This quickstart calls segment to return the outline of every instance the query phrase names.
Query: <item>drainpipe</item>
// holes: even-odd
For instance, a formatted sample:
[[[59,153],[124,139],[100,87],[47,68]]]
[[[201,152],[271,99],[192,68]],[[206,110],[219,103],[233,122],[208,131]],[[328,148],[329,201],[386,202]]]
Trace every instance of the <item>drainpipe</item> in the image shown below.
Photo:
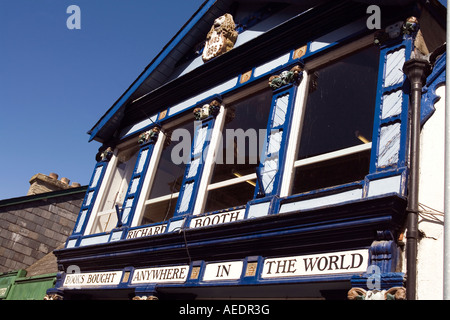
[[[413,58],[404,63],[403,71],[407,76],[410,82],[410,133],[411,137],[410,146],[410,171],[407,216],[407,231],[406,236],[407,240],[406,247],[407,271],[406,292],[408,300],[416,300],[417,247],[419,231],[418,229],[419,193],[419,169],[420,147],[420,113],[422,92],[422,88],[430,71],[431,66],[427,59]]]

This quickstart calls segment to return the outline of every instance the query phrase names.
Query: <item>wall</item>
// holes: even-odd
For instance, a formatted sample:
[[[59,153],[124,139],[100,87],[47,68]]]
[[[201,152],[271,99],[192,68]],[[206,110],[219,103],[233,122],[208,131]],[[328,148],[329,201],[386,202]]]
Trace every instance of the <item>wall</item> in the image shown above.
[[[421,135],[420,181],[419,190],[420,215],[419,216],[419,229],[422,235],[418,245],[417,272],[417,299],[422,300],[437,299],[441,300],[443,296],[443,219],[442,213],[444,210],[444,141],[445,119],[445,86],[442,86],[436,90],[436,94],[442,98],[434,105],[436,110],[432,117],[424,124]]]
[[[73,229],[86,191],[86,187],[70,188],[72,189],[0,201],[0,273],[20,269],[25,269],[52,251],[64,242]]]

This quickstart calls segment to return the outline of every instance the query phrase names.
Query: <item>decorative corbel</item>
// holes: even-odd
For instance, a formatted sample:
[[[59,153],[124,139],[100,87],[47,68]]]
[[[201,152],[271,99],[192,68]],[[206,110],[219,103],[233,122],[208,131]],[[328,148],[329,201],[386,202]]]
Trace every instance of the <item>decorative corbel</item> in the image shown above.
[[[350,289],[347,296],[348,300],[406,300],[406,289],[403,287],[394,287],[387,290],[371,290],[367,291],[361,288],[354,288]]]
[[[100,153],[100,161],[104,162],[108,162],[111,158],[113,154],[113,149],[110,147],[109,147],[104,150],[104,151]]]
[[[157,141],[159,133],[161,132],[161,128],[156,126],[157,127],[153,127],[152,129],[141,134],[138,139],[138,142],[140,145],[148,143],[154,143]]]
[[[151,295],[152,296],[136,296],[131,299],[133,300],[159,300],[159,298],[155,296]]]
[[[403,34],[411,35],[418,31],[419,29],[419,22],[417,18],[413,16],[412,16],[408,18],[407,19],[404,24],[403,23],[402,30]]]
[[[421,57],[428,56],[430,53],[424,40],[420,27],[419,21],[416,17],[412,16],[405,21],[402,30],[405,35],[414,36],[414,55],[417,57]]]
[[[281,74],[277,75],[271,76],[268,83],[270,87],[274,90],[291,83],[298,83],[301,77],[300,76],[303,69],[300,65],[296,65],[288,71],[283,71]]]
[[[377,45],[382,45],[389,40],[395,39],[399,37],[402,33],[403,23],[402,21],[399,21],[386,27],[385,29],[377,31],[374,36],[374,44]]]
[[[216,117],[220,110],[221,102],[215,99],[211,103],[207,104],[205,104],[201,107],[198,107],[193,110],[194,117],[196,121],[201,121],[211,116]]]
[[[44,300],[63,300],[63,296],[56,294],[46,294],[43,299]]]

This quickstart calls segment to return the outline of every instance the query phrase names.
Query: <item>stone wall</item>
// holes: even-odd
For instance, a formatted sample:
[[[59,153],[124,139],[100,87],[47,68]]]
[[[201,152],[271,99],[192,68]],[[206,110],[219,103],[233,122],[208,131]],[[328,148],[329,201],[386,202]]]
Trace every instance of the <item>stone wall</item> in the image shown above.
[[[73,230],[87,187],[79,187],[65,190],[45,193],[0,201],[0,273],[20,269],[25,269],[64,243]]]

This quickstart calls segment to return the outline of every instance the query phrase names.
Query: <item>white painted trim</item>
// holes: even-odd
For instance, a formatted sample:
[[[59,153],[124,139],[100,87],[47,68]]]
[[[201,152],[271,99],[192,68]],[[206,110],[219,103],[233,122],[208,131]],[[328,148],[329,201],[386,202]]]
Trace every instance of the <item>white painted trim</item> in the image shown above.
[[[369,150],[371,150],[372,144],[371,142],[335,151],[308,158],[295,161],[294,166],[295,168],[312,164],[329,160],[349,155]]]
[[[110,184],[112,175],[116,167],[118,160],[118,148],[116,148],[113,155],[108,163],[104,163],[107,165],[107,168],[100,186],[93,206],[91,212],[85,231],[83,235],[90,235],[93,230],[94,222],[96,219],[99,212],[98,212],[105,199],[104,198],[107,188]]]
[[[255,68],[254,73],[254,77],[258,77],[268,72],[289,62],[291,52],[288,52],[288,53],[281,56],[275,59],[265,63]]]
[[[303,124],[303,119],[304,111],[307,99],[307,95],[309,84],[309,75],[305,72],[303,72],[303,78],[297,91],[294,103],[294,109],[292,115],[292,119],[286,119],[292,123],[287,142],[289,141],[286,153],[286,157],[283,176],[281,182],[280,197],[285,197],[289,195],[293,180],[294,164],[297,153],[298,145],[299,145],[300,129]],[[296,118],[299,121],[291,121]]]
[[[248,181],[248,180],[252,180],[257,178],[256,173],[252,173],[247,175],[222,181],[212,184],[210,184],[207,188],[208,191],[236,184]]]
[[[402,179],[403,179],[401,175],[397,175],[395,176],[389,177],[370,181],[369,184],[367,197],[372,197],[385,194],[392,193],[396,193],[400,194],[401,192]]]
[[[203,167],[203,171],[201,176],[198,190],[197,195],[195,200],[194,198],[194,206],[193,215],[197,215],[202,213],[206,199],[207,193],[207,187],[211,178],[215,163],[216,158],[220,144],[222,129],[224,125],[225,121],[225,117],[226,111],[223,105],[222,105],[218,114],[215,121],[208,148],[206,159],[201,160],[205,162]]]
[[[146,200],[145,200],[144,204],[145,206],[161,202],[166,201],[180,197],[179,196],[179,192],[177,192],[175,193],[166,195],[155,198],[150,199]]]
[[[160,133],[156,142],[153,148],[153,150],[147,171],[145,174],[145,176],[139,198],[133,218],[131,225],[131,227],[138,226],[141,220],[145,205],[146,205],[146,201],[151,189],[158,165],[163,148],[165,139],[166,138],[164,134]]]
[[[169,117],[177,113],[185,110],[188,108],[193,106],[200,101],[206,98],[215,94],[224,92],[235,87],[238,83],[238,77],[235,77],[217,86],[207,90],[180,103],[174,106],[169,109]]]
[[[370,34],[366,36],[356,40],[349,44],[332,50],[332,51],[309,62],[305,66],[305,71],[309,71],[317,68],[327,63],[329,63],[355,51],[371,45],[373,45],[374,34]]]
[[[355,189],[331,195],[319,196],[319,195],[315,198],[305,200],[301,200],[294,202],[286,203],[281,205],[279,213],[283,213],[301,210],[307,210],[321,207],[331,205],[333,205],[353,200],[357,200],[362,198],[363,194],[363,188]]]

